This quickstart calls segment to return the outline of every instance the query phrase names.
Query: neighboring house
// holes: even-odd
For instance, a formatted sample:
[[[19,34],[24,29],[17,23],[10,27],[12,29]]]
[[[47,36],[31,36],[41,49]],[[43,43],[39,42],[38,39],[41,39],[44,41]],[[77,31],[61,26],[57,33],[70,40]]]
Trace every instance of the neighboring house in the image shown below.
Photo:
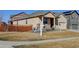
[[[59,29],[64,30],[68,29],[67,28],[67,19],[65,18],[63,13],[55,13],[55,18],[56,16],[55,21],[56,27],[55,28],[59,30]]]
[[[7,24],[5,22],[1,21],[0,22],[0,31],[7,31]]]
[[[67,29],[67,19],[62,15],[64,14],[59,13],[45,12],[36,12],[34,13],[33,13],[29,15],[24,13],[20,13],[16,15],[11,16],[11,19],[10,24],[14,25],[18,26],[16,25],[21,26],[19,25],[25,26],[32,25],[33,28],[37,28],[38,26],[38,24],[39,26],[43,18],[43,22],[44,28],[49,29],[60,29],[64,30],[62,29]]]
[[[78,12],[73,10],[74,11],[63,12],[65,13],[63,13],[65,17],[67,20],[67,28],[70,29],[74,29],[79,30],[79,16]]]

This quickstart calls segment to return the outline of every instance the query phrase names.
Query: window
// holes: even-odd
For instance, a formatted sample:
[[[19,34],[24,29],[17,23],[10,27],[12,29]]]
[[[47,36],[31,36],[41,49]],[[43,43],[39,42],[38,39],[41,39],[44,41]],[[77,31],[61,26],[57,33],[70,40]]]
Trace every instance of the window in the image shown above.
[[[56,25],[58,25],[58,19],[56,19],[55,22]]]
[[[44,18],[43,22],[44,24],[48,24],[48,19],[46,18]]]
[[[11,24],[13,24],[12,20],[10,23]]]

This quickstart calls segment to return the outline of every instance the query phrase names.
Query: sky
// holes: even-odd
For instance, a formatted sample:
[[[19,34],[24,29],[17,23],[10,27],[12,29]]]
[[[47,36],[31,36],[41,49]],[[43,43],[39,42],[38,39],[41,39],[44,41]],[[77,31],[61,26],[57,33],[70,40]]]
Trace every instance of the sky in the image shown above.
[[[26,14],[30,14],[37,11],[41,11],[39,10],[0,10],[0,17],[1,15],[0,19],[3,19],[1,20],[7,23],[8,23],[9,19],[10,21],[10,16],[13,15],[23,12],[28,13]],[[46,11],[57,12],[64,12],[69,10],[40,10],[42,11]],[[79,14],[79,10],[77,10],[78,12]],[[3,18],[1,18],[1,17],[2,17]]]

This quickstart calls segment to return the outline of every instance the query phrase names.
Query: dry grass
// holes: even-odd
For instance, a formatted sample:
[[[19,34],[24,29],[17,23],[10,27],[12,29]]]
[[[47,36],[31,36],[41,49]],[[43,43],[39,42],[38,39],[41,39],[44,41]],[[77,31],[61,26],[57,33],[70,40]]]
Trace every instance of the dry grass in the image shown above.
[[[3,32],[5,33],[0,33],[0,40],[4,40],[15,41],[28,40],[33,40],[37,39],[37,40],[40,39],[39,35],[40,34],[28,32]],[[38,38],[38,37],[39,37],[39,38]]]
[[[43,33],[43,37],[41,37],[40,38],[39,33],[25,32],[0,32],[0,40],[13,41],[17,41],[28,40],[30,41],[33,40],[31,41],[36,40],[41,40],[46,39],[44,40],[49,39],[62,38],[68,37],[72,37],[79,36],[79,33],[75,32],[70,32],[67,31],[63,32],[47,32]]]
[[[14,46],[16,48],[79,48],[79,39],[73,39],[71,40],[58,42],[45,43],[39,44],[30,45],[26,45]]]
[[[66,31],[64,32],[49,32],[43,33],[43,38],[46,39],[59,38],[72,37],[79,36],[79,33],[75,32]]]

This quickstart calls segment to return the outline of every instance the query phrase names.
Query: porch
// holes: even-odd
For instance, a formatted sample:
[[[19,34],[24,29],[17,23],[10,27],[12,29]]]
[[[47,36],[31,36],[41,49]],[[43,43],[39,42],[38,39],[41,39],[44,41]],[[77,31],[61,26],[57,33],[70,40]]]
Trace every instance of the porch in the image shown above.
[[[58,22],[55,18],[49,17],[42,17],[41,21],[42,23],[43,29],[42,30],[43,32],[48,31],[55,31],[57,26]],[[37,24],[37,27],[35,31],[35,29],[32,31],[36,32],[40,32],[40,27],[41,23],[39,24]]]
[[[46,30],[54,30],[55,28],[55,18],[45,17],[43,17],[43,23],[44,27],[42,27]]]

